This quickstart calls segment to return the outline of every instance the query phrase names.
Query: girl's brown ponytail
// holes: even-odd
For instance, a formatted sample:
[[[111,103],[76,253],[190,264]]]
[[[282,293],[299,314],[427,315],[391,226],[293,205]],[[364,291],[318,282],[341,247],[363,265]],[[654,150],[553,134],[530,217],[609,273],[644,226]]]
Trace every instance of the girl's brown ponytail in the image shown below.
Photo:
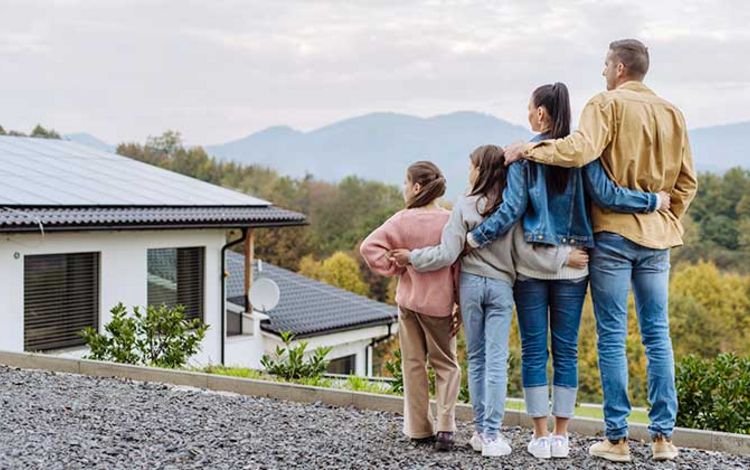
[[[406,207],[410,209],[426,206],[445,194],[446,186],[446,180],[440,170],[434,163],[427,161],[419,161],[409,166],[407,170],[407,178],[412,185],[418,183],[421,188],[418,194],[410,194],[406,202]]]

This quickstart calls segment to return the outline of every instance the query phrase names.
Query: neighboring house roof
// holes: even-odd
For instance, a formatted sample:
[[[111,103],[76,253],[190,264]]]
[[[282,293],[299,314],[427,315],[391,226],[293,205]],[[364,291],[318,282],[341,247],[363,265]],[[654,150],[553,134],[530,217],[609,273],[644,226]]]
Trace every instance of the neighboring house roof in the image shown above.
[[[262,272],[258,273],[258,262],[253,265],[254,279],[265,277],[275,281],[279,286],[281,294],[279,303],[276,308],[266,313],[271,320],[262,322],[261,326],[263,330],[276,334],[289,330],[298,338],[328,334],[338,331],[395,323],[397,319],[397,308],[312,279],[268,263],[262,262]],[[243,291],[244,285],[244,258],[242,254],[227,251],[227,267],[229,274],[226,285],[228,301],[242,307],[244,303]]]
[[[149,228],[177,228],[300,225],[304,223],[304,215],[274,207],[270,202],[122,156],[63,140],[0,136],[0,232],[38,230],[41,223],[45,230],[69,230]]]

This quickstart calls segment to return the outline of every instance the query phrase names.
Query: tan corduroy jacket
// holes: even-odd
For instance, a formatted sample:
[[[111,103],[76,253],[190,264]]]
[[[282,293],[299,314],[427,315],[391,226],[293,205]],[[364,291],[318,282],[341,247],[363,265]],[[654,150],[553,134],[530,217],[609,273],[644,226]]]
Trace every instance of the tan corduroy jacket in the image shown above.
[[[580,167],[600,157],[604,168],[609,177],[620,186],[643,191],[654,192],[665,191],[672,195],[671,211],[633,214],[617,213],[594,206],[592,212],[594,232],[613,232],[647,248],[662,249],[682,245],[683,228],[680,221],[697,191],[697,179],[693,164],[685,121],[682,114],[674,105],[659,97],[641,82],[629,81],[614,90],[598,94],[589,101],[582,112],[578,129],[565,138],[529,144],[524,149],[525,158],[541,163],[565,167]]]

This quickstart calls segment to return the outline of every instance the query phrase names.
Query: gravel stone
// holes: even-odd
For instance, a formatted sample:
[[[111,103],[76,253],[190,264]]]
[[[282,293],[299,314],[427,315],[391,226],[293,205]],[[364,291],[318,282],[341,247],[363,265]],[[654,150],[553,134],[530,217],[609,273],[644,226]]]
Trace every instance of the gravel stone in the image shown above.
[[[118,379],[14,369],[0,366],[0,469],[82,469],[86,468],[201,469],[311,469],[346,468],[471,469],[475,468],[522,469],[750,469],[750,457],[683,448],[677,462],[659,463],[651,461],[649,444],[631,441],[633,464],[614,464],[588,456],[587,448],[598,439],[571,434],[571,455],[569,459],[546,461],[536,460],[524,451],[530,431],[518,427],[502,429],[512,443],[513,452],[509,457],[492,459],[482,457],[467,446],[472,427],[467,423],[460,423],[456,451],[436,454],[430,446],[413,444],[401,434],[402,419],[399,415],[317,404],[305,404]]]

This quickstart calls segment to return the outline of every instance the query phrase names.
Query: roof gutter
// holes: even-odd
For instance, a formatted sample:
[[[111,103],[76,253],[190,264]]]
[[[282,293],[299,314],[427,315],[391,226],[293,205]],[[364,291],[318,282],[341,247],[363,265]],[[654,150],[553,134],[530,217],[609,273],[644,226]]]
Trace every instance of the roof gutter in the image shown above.
[[[220,362],[222,366],[225,364],[226,321],[226,279],[227,275],[226,270],[226,260],[225,258],[226,250],[233,246],[243,242],[248,237],[248,228],[242,228],[242,234],[240,238],[226,243],[221,249],[221,288],[220,322],[221,328],[220,355]]]
[[[327,330],[321,330],[298,334],[294,332],[294,339],[302,339],[339,333],[379,326],[388,326],[389,337],[391,334],[391,327],[398,322],[398,318],[389,318],[357,323],[341,327],[334,328]],[[266,320],[261,325],[262,330],[267,333],[271,334],[280,338],[281,336],[280,332],[269,328]],[[377,338],[375,339],[379,342],[385,339],[387,337]]]
[[[191,224],[185,223],[163,224],[145,224],[141,223],[127,224],[110,224],[86,225],[60,225],[50,224],[44,225],[44,232],[70,232],[93,231],[158,230],[205,229],[232,229],[237,228],[237,223],[218,223],[214,224],[204,223]],[[284,222],[267,222],[253,223],[249,222],[248,226],[254,228],[275,228],[310,225],[305,221],[286,221]],[[8,225],[0,227],[0,233],[19,233],[38,232],[40,227],[36,224],[34,225]]]

